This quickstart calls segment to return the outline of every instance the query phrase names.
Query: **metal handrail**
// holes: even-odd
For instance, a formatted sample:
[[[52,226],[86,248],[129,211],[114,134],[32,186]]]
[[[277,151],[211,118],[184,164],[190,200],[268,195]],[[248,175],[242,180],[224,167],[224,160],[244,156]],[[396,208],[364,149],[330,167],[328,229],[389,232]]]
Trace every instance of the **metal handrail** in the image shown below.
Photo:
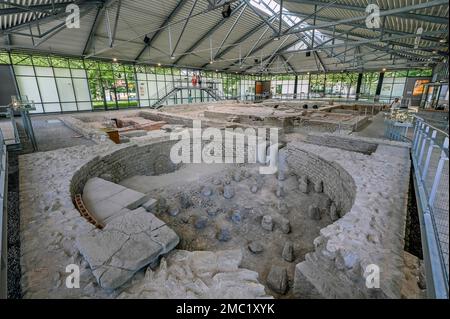
[[[7,185],[8,187],[7,178],[7,149],[4,140],[3,134],[0,128],[0,299],[7,299],[7,231]]]
[[[411,156],[414,170],[413,179],[419,217],[423,254],[427,284],[427,293],[430,298],[448,299],[449,295],[448,234],[449,205],[448,200],[449,192],[448,185],[442,185],[448,178],[448,167],[449,155],[448,151],[449,145],[449,137],[448,133],[427,123],[422,117],[415,114],[412,117],[412,123],[399,123],[389,119],[385,120],[386,129],[385,133],[386,137],[392,140],[407,141],[411,143]],[[412,126],[414,131],[411,138],[408,133],[407,126]]]
[[[443,246],[446,245],[448,255],[448,240],[445,244],[445,236],[441,237],[439,233],[438,223],[435,218],[438,212],[443,218],[448,220],[449,211],[448,206],[448,187],[441,187],[440,183],[447,177],[443,176],[445,164],[449,159],[448,155],[449,139],[447,133],[430,125],[418,116],[414,116],[415,120],[414,132],[412,140],[411,154],[414,170],[414,183],[418,207],[421,230],[422,244],[427,283],[427,290],[429,297],[436,298],[448,298],[449,294],[449,286],[448,259],[446,264],[444,255]],[[437,142],[437,137],[438,131],[445,136],[442,145]],[[436,204],[438,200],[446,210],[441,208],[437,209]],[[431,189],[427,182],[432,177]],[[433,177],[431,167],[436,166]],[[441,191],[440,196],[438,191]]]
[[[448,138],[449,136],[449,134],[441,129],[438,128],[428,123],[427,122],[427,126],[431,129],[443,134]],[[413,117],[417,120],[422,122],[426,122],[423,118],[416,115],[413,115]]]

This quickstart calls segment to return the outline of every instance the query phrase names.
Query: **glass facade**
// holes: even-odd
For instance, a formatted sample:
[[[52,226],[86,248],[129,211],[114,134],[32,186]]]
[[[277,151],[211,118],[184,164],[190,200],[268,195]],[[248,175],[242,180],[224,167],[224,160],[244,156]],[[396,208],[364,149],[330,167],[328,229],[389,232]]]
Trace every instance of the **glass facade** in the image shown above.
[[[300,74],[296,77],[291,74],[257,75],[245,75],[234,73],[204,71],[145,65],[126,64],[94,60],[16,53],[0,52],[0,64],[12,65],[20,94],[35,102],[36,108],[35,113],[45,113],[121,109],[141,107],[150,107],[173,90],[179,90],[164,101],[163,105],[195,103],[212,101],[215,99],[205,91],[193,88],[192,77],[199,74],[201,78],[201,86],[214,89],[216,94],[228,99],[253,100],[255,95],[255,80],[271,80],[271,89],[274,99],[302,99],[325,98],[348,100],[355,100],[359,73],[344,72],[334,73]],[[401,97],[408,77],[432,76],[432,69],[386,72],[383,80],[380,97],[380,102],[389,102],[396,97]],[[363,74],[360,92],[360,100],[370,101],[374,99],[379,79],[379,72],[367,72]]]

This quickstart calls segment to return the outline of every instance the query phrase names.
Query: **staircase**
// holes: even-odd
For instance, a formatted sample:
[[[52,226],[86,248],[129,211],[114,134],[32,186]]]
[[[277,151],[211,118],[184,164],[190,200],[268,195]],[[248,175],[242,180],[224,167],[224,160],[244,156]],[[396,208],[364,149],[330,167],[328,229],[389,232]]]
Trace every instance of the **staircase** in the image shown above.
[[[171,88],[168,88],[168,93],[157,100],[152,106],[152,108],[158,109],[162,107],[165,101],[167,101],[171,96],[176,95],[179,91],[186,90],[199,90],[205,92],[209,95],[216,101],[218,101],[225,100],[225,96],[217,89],[207,87],[178,85]]]

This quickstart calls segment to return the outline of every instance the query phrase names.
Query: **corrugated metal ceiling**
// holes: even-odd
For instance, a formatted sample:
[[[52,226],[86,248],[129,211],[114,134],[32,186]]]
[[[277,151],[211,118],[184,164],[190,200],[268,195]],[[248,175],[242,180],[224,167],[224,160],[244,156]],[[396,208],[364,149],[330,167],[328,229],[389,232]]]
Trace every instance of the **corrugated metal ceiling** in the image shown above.
[[[259,17],[255,12],[250,0],[237,0],[232,3],[233,8],[238,7],[231,17],[223,21],[220,8],[208,12],[208,0],[105,0],[10,0],[0,4],[0,25],[2,41],[0,48],[19,49],[80,56],[108,58],[114,57],[123,60],[144,63],[172,65],[175,61],[179,66],[253,72],[261,71],[261,57],[265,68],[272,68],[266,63],[272,60],[274,70],[286,71],[289,63],[297,72],[347,69],[353,66],[362,67],[370,65],[369,59],[386,54],[388,60],[383,60],[387,67],[400,62],[422,67],[426,61],[433,63],[448,54],[448,44],[438,41],[443,38],[448,38],[448,23],[442,23],[448,16],[448,3],[382,17],[383,28],[372,30],[367,28],[364,20],[346,22],[341,20],[354,18],[366,14],[364,10],[370,2],[366,0],[283,0],[283,7],[293,16],[297,15],[309,25],[322,25],[326,23],[340,21],[336,25],[317,27],[315,44],[329,40],[320,50],[308,57],[305,53],[306,44],[301,51],[281,52],[280,47],[301,42],[298,38],[307,36],[306,32],[284,36],[278,41],[273,41],[274,31],[278,29],[278,22],[275,18],[270,25],[263,23],[261,17],[268,19],[270,15],[266,12],[259,11]],[[57,28],[65,19],[65,5],[76,2],[82,10],[80,29]],[[379,0],[374,2],[384,11],[436,1],[417,0]],[[109,33],[113,31],[120,1],[120,12],[113,46],[109,48]],[[413,36],[420,27],[428,35],[417,39]],[[144,40],[145,35],[153,39],[150,47],[146,47]],[[168,18],[180,2],[183,2],[169,22]],[[44,37],[38,37],[39,32],[43,32],[56,28]],[[360,52],[365,52],[364,56],[358,57],[355,47],[359,47]],[[290,26],[283,21],[282,30],[287,30]],[[351,44],[349,48],[344,46],[346,38]],[[59,14],[48,17],[50,10]],[[192,9],[192,16],[182,31]],[[212,57],[216,57],[214,64],[208,64]],[[353,43],[368,40],[358,46]],[[109,30],[107,26],[108,18],[111,24]],[[31,31],[35,37],[26,36]],[[235,28],[229,33],[230,28],[235,24]],[[330,41],[334,33],[336,40]],[[319,10],[314,18],[314,10]],[[93,37],[89,37],[92,29]],[[222,43],[228,33],[228,38]]]

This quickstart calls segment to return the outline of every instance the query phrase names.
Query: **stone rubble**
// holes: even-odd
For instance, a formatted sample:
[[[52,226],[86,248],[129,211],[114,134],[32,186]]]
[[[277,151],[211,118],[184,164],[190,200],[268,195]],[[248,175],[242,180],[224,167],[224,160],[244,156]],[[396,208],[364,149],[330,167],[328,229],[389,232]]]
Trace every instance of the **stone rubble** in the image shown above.
[[[242,299],[271,298],[265,291],[264,286],[258,282],[258,273],[239,267],[242,261],[242,252],[238,250],[219,251],[215,252],[205,251],[190,251],[175,250],[161,260],[160,266],[154,272],[150,267],[146,270],[144,278],[137,284],[121,293],[117,298],[122,299],[225,299]]]

